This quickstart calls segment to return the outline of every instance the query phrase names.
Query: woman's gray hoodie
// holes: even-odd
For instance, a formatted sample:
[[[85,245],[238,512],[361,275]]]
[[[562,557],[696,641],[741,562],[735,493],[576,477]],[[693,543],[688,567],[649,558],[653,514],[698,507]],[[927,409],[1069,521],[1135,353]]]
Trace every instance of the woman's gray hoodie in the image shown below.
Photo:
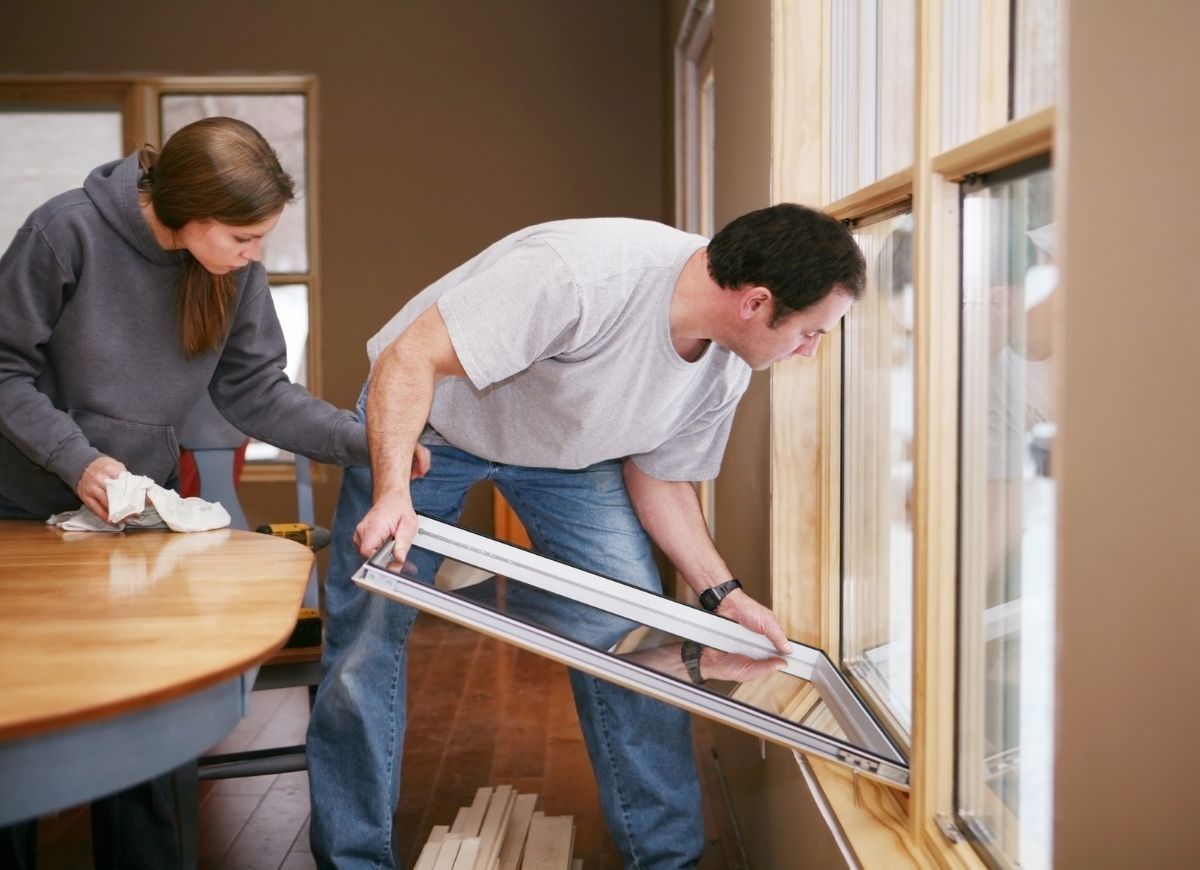
[[[55,197],[32,213],[0,260],[0,498],[41,516],[80,505],[74,489],[85,468],[102,453],[123,462],[131,471],[168,484],[177,474],[178,448],[175,431],[206,391],[227,420],[247,435],[317,460],[340,465],[368,463],[366,433],[354,416],[312,396],[284,375],[285,345],[262,265],[254,262],[235,273],[237,291],[229,335],[221,347],[187,360],[178,333],[178,288],[186,252],[162,250],[140,211],[136,188],[141,171],[136,155],[96,168],[80,188]]]

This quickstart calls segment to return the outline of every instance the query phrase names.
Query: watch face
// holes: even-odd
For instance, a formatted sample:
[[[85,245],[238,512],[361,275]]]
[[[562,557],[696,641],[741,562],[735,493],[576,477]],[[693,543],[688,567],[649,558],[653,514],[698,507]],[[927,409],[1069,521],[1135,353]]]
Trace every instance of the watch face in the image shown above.
[[[700,594],[699,599],[702,607],[711,612],[715,612],[725,596],[736,589],[742,588],[740,582],[735,578],[705,590]]]

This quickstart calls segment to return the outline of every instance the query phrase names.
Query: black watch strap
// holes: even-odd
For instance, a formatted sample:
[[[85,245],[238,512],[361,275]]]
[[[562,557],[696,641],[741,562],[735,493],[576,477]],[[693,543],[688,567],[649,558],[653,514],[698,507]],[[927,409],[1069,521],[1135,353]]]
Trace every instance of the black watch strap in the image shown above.
[[[700,685],[705,683],[700,667],[700,660],[703,649],[702,645],[692,640],[684,640],[681,645],[681,657],[690,679],[693,684]]]
[[[724,598],[733,591],[743,588],[737,577],[705,590],[699,594],[699,600],[702,607],[709,612],[715,612]]]

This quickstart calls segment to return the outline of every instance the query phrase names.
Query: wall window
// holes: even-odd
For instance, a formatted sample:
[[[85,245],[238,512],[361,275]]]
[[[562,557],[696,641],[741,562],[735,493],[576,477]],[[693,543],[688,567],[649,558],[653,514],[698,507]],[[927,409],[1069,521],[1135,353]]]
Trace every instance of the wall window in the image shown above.
[[[36,103],[8,108],[0,107],[0,186],[5,192],[0,202],[0,243],[6,248],[17,230],[33,210],[55,195],[81,186],[87,174],[97,165],[123,157],[123,115],[119,109],[95,108],[68,108]]]
[[[1052,306],[1056,281],[1049,169],[1014,177],[1002,175],[965,188],[962,215],[962,393],[961,462],[958,812],[968,830],[987,848],[1013,867],[1048,867],[1050,863],[1051,755],[1053,690],[1055,482],[1051,476],[1056,416],[1054,407]]]
[[[852,308],[843,325],[842,508],[842,666],[892,723],[899,735],[906,738],[911,727],[913,548],[912,522],[914,370],[912,248],[912,217],[908,212],[859,224],[854,231],[868,265],[866,297]]]

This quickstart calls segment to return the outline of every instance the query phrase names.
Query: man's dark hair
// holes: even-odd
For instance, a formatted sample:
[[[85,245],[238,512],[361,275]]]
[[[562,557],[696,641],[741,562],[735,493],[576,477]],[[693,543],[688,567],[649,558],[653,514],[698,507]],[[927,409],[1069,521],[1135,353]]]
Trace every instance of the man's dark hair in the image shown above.
[[[827,214],[798,204],[784,203],[751,212],[734,219],[715,235],[708,246],[708,267],[710,275],[719,286],[730,290],[755,285],[767,287],[775,298],[775,307],[770,326],[774,326],[787,315],[818,303],[836,288],[856,299],[862,298],[865,284],[865,259],[846,226]]]

